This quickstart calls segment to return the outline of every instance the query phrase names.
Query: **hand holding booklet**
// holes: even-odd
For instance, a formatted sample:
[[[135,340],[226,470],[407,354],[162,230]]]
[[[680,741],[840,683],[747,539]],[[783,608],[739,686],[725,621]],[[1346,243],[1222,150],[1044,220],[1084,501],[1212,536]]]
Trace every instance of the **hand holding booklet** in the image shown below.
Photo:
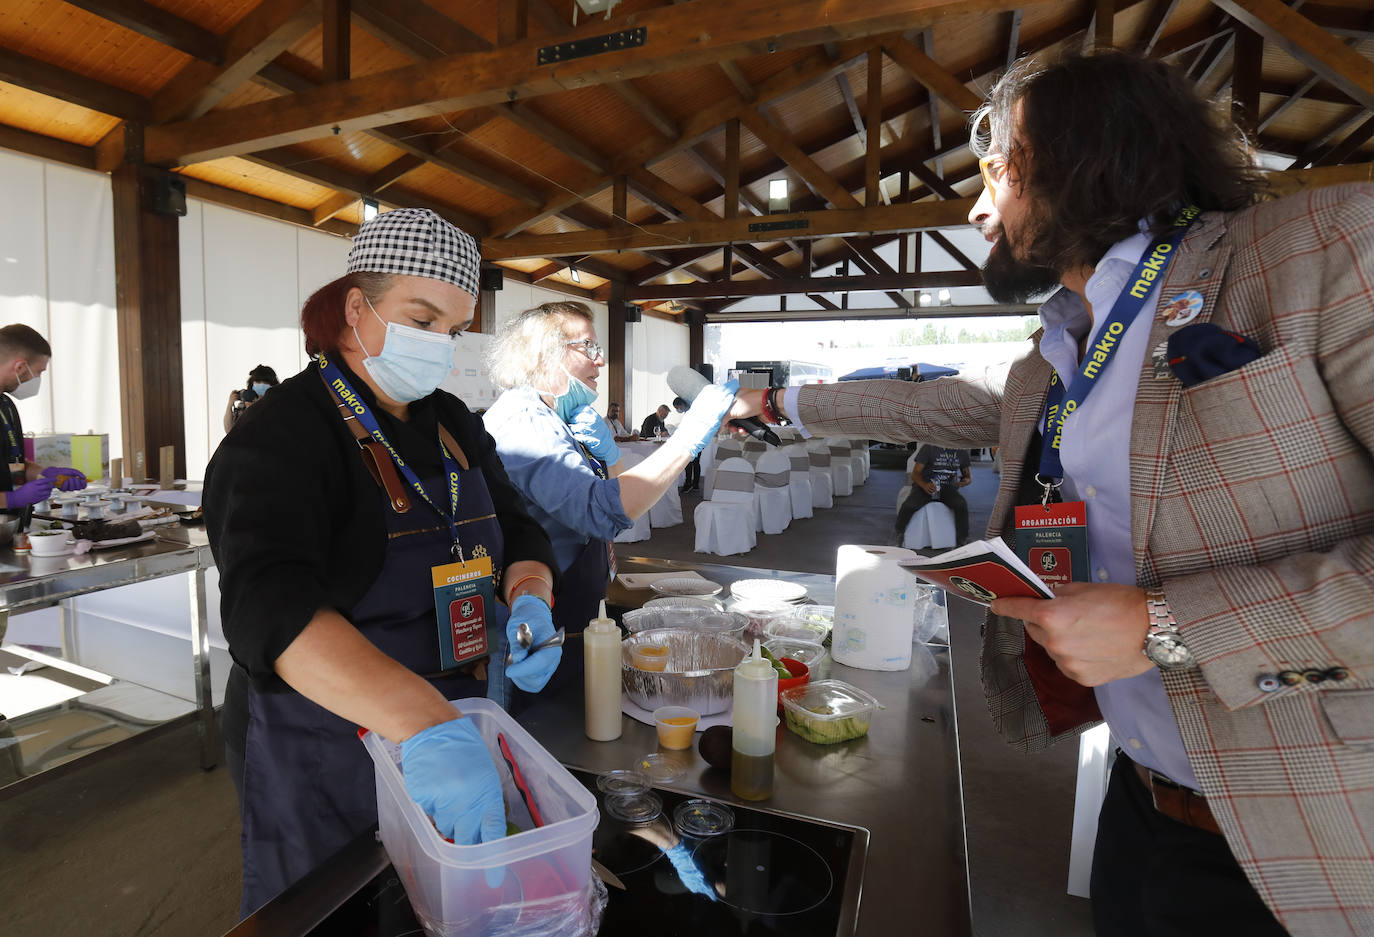
[[[1012,597],[1053,598],[1054,594],[1048,585],[1035,573],[999,538],[972,542],[933,557],[917,557],[900,561],[902,567],[923,580],[980,604],[987,605],[997,598]]]

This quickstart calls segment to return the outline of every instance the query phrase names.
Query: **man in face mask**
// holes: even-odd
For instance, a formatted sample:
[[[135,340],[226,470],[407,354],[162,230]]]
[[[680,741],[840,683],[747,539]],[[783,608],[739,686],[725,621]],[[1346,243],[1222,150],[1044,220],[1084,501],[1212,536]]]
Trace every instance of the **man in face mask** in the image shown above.
[[[8,469],[0,486],[0,507],[9,515],[26,514],[31,506],[47,499],[54,486],[66,491],[87,487],[85,475],[72,467],[43,467],[26,460],[23,447],[23,428],[15,401],[29,399],[39,392],[43,372],[47,369],[51,356],[51,346],[41,335],[27,325],[13,324],[0,328],[0,417],[0,444],[4,447]]]

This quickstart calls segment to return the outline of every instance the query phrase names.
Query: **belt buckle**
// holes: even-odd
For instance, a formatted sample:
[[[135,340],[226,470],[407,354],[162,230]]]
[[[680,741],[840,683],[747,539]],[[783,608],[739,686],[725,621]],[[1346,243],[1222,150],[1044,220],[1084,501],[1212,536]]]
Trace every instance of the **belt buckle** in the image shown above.
[[[1162,813],[1165,812],[1159,802],[1157,794],[1157,785],[1173,790],[1178,790],[1181,788],[1167,777],[1153,770],[1148,770],[1149,784],[1149,789],[1151,794],[1152,804],[1157,811]]]

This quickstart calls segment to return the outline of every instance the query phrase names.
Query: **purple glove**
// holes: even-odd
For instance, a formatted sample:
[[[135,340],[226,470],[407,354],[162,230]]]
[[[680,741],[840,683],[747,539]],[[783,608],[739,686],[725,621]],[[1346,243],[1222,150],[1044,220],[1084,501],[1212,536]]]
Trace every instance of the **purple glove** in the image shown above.
[[[73,491],[87,488],[87,480],[83,473],[74,468],[66,467],[45,467],[41,473],[41,477],[50,481],[52,485],[63,491]]]
[[[24,484],[6,493],[6,508],[13,508],[29,507],[45,500],[49,497],[53,486],[52,480],[41,477]]]

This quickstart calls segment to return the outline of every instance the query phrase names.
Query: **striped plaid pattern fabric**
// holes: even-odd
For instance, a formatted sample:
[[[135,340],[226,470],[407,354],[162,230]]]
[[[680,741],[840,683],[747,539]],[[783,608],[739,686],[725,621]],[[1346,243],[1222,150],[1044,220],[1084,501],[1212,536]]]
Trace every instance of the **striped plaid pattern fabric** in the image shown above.
[[[1292,934],[1304,936],[1374,935],[1374,187],[1362,184],[1312,190],[1233,214],[1205,214],[1181,244],[1159,294],[1161,304],[1189,289],[1205,297],[1199,319],[1254,338],[1264,354],[1241,368],[1186,389],[1172,377],[1156,380],[1150,360],[1142,363],[1131,432],[1131,503],[1138,583],[1163,587],[1199,667],[1164,673],[1164,683],[1194,771],[1235,856],[1260,894]],[[1007,536],[1028,448],[1035,434],[1051,369],[1036,351],[1013,366],[1005,382],[856,382],[801,389],[798,416],[811,433],[879,435],[896,443],[917,438],[956,448],[1001,444],[1003,468],[989,533]],[[983,675],[990,712],[1007,741],[1025,750],[1042,748],[1079,730],[1051,737],[1021,660],[1024,627],[1017,621],[990,617],[984,633]],[[1289,686],[1271,679],[1285,670],[1319,675]],[[1157,315],[1148,348],[1155,349],[1171,331]]]
[[[456,286],[475,297],[479,292],[480,252],[474,239],[430,210],[407,208],[383,212],[362,226],[355,237],[347,259],[346,273],[362,271],[417,276],[440,280]]]

